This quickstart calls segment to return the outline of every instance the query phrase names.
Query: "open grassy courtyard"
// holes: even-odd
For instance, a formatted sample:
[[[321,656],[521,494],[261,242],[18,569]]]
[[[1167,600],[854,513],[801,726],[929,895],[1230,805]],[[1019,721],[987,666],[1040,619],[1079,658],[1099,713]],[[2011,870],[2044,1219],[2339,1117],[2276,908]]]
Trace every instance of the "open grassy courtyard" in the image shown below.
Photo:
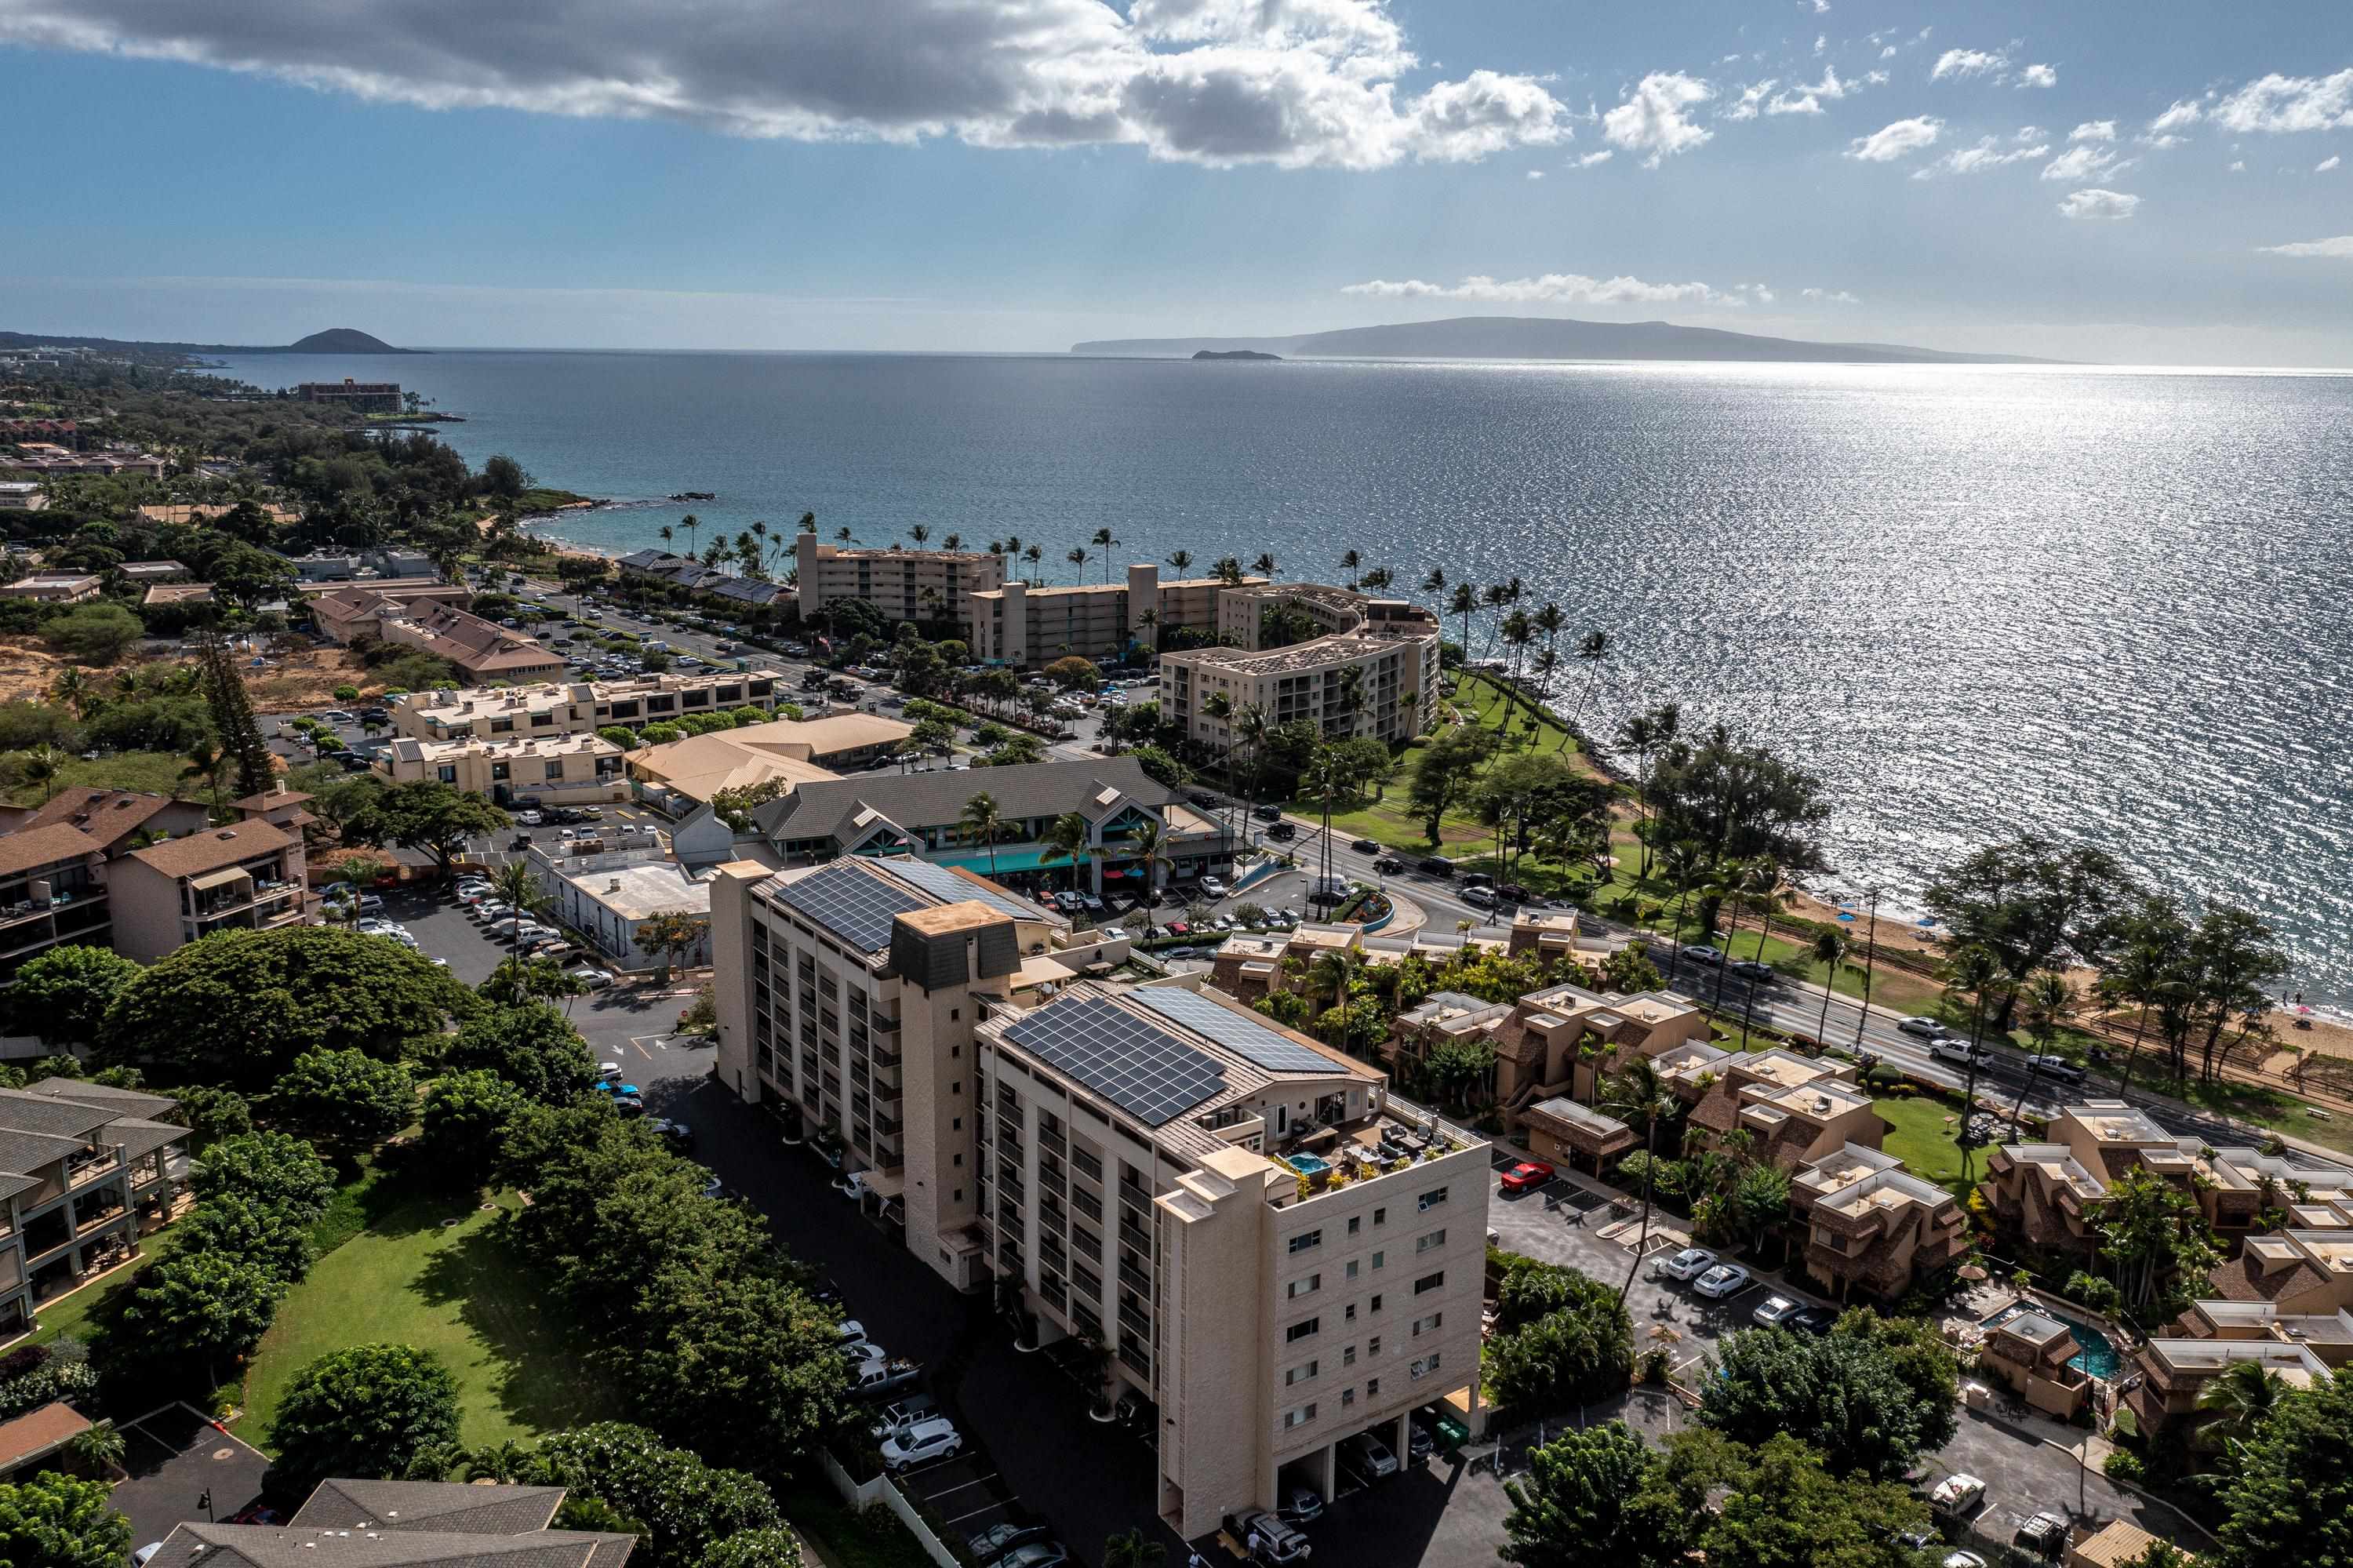
[[[1963,1153],[1957,1138],[1960,1118],[1957,1103],[1926,1096],[1889,1096],[1874,1100],[1874,1108],[1891,1125],[1883,1137],[1883,1150],[1902,1160],[1911,1174],[1946,1188],[1965,1202],[1976,1181],[1985,1174],[1986,1150],[1974,1150],[1968,1176],[1963,1173]],[[1995,1108],[1990,1100],[1980,1099],[1981,1108]]]
[[[309,1277],[289,1294],[248,1368],[239,1436],[269,1450],[271,1420],[296,1374],[318,1357],[354,1344],[400,1342],[436,1353],[457,1379],[461,1398],[461,1441],[470,1446],[525,1438],[616,1414],[607,1386],[586,1365],[587,1344],[533,1270],[501,1237],[496,1211],[479,1207],[472,1194],[442,1194],[389,1177],[374,1185],[366,1225],[319,1260]]]

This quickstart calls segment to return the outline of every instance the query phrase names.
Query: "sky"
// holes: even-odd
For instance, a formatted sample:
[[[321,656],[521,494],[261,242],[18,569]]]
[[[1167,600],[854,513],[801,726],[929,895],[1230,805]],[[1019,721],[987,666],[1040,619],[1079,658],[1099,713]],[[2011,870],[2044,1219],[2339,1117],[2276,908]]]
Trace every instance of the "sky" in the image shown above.
[[[1058,351],[1082,338],[1294,333],[1469,313],[1672,321],[1784,335],[2130,363],[2353,366],[2353,7],[2341,0],[1908,4],[1892,0],[0,0],[0,84],[18,172],[0,276],[0,329],[265,344],[337,325],[425,346]]]

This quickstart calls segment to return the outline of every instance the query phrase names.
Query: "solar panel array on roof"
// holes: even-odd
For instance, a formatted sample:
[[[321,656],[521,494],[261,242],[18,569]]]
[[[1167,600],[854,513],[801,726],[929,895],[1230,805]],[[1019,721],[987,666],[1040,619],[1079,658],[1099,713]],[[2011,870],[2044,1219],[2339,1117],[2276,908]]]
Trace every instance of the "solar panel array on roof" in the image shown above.
[[[1046,918],[1043,909],[959,875],[953,869],[920,860],[893,858],[884,862],[893,873],[949,902],[976,900],[1016,920],[1038,921]]]
[[[1132,992],[1134,1000],[1177,1023],[1188,1027],[1269,1071],[1329,1073],[1338,1070],[1330,1059],[1196,992],[1178,989],[1147,988]]]
[[[1078,997],[1056,1002],[1033,1012],[1005,1031],[1005,1038],[1108,1099],[1148,1127],[1158,1128],[1226,1086],[1225,1073],[1213,1057],[1101,997]]]
[[[860,952],[876,953],[890,947],[892,917],[930,906],[924,900],[864,871],[857,862],[840,862],[797,880],[777,883],[774,894],[776,901],[796,909]]]

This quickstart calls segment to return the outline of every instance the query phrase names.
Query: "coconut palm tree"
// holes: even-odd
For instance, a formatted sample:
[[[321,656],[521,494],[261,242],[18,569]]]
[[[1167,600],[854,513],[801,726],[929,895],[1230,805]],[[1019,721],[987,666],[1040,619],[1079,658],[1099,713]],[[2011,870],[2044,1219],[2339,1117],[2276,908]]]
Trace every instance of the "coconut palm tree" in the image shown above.
[[[499,867],[491,878],[493,888],[499,899],[510,905],[512,912],[507,918],[511,940],[526,917],[545,908],[549,901],[535,873],[526,861],[514,861]]]
[[[943,537],[943,550],[951,553],[956,553],[961,551],[963,541],[959,533],[952,531]]]
[[[1123,1534],[1113,1534],[1107,1539],[1102,1559],[1103,1568],[1160,1568],[1166,1556],[1166,1547],[1161,1542],[1149,1538],[1139,1529],[1133,1529]]]
[[[1278,576],[1280,568],[1277,561],[1271,552],[1261,552],[1251,564],[1250,571],[1271,580]]]
[[[1146,608],[1137,616],[1136,630],[1145,635],[1140,641],[1156,652],[1157,642],[1156,632],[1160,616],[1156,608]]]
[[[1043,556],[1043,546],[1033,543],[1025,546],[1019,553],[1021,558],[1027,566],[1034,569],[1041,567]]]
[[[236,771],[239,760],[234,752],[211,740],[203,740],[192,747],[187,753],[189,763],[180,770],[179,778],[185,780],[201,781],[211,793],[214,810],[217,813],[223,809],[222,797],[224,784]]]
[[[1189,550],[1180,548],[1171,553],[1166,559],[1168,564],[1181,578],[1190,567],[1195,558]]]
[[[1262,781],[1264,752],[1274,726],[1263,707],[1255,704],[1246,704],[1233,713],[1229,727],[1237,742],[1250,751],[1251,761],[1248,796],[1250,804],[1255,806]]]
[[[1352,589],[1357,588],[1363,559],[1360,552],[1353,547],[1344,552],[1339,560],[1340,569],[1348,576],[1345,586]]]
[[[1323,951],[1314,959],[1309,968],[1309,980],[1317,991],[1332,994],[1337,1013],[1335,1028],[1336,1040],[1328,1042],[1345,1050],[1348,1039],[1347,1011],[1354,973],[1351,948]]]
[[[79,667],[66,666],[53,680],[49,691],[50,699],[71,709],[77,717],[87,718],[97,694],[94,683],[87,673]]]
[[[2290,1393],[2286,1382],[2258,1361],[2233,1361],[2222,1373],[2208,1381],[2198,1393],[2195,1407],[2216,1417],[2200,1431],[2200,1439],[2227,1449],[2247,1439],[2279,1408]]]
[[[1146,821],[1129,837],[1128,853],[1143,865],[1144,876],[1143,906],[1149,906],[1155,900],[1157,888],[1157,867],[1166,860],[1168,842],[1165,828],[1158,822]]]
[[[1576,657],[1588,665],[1588,676],[1567,726],[1562,743],[1564,749],[1571,734],[1576,733],[1585,705],[1598,679],[1601,662],[1608,654],[1611,640],[1607,632],[1598,629],[1586,634],[1576,650]]]
[[[1705,847],[1698,840],[1679,840],[1661,852],[1661,867],[1678,892],[1668,934],[1673,949],[1666,982],[1672,988],[1678,974],[1682,957],[1681,921],[1690,889],[1702,878],[1705,869]]]
[[[121,1467],[127,1453],[127,1440],[111,1420],[100,1420],[68,1440],[63,1453],[69,1468],[78,1475],[93,1479],[105,1479]]]
[[[986,844],[988,849],[990,874],[993,879],[997,875],[996,844],[1003,835],[1007,823],[998,804],[991,794],[982,790],[967,800],[960,815],[959,825],[964,835],[970,841]]]
[[[1951,953],[1939,975],[1949,990],[1968,994],[1971,999],[1970,1051],[1964,1081],[1964,1107],[1960,1125],[1965,1133],[1974,1111],[1974,1093],[1978,1069],[1978,1052],[1989,996],[2003,983],[2007,974],[1994,955],[1980,944],[1970,944]],[[1961,1150],[1965,1175],[1973,1157],[1973,1145],[1964,1141]]]
[[[2030,1071],[2013,1106],[2011,1120],[2014,1124],[2022,1113],[2023,1103],[2036,1086],[2042,1055],[2047,1054],[2061,1023],[2076,1010],[2080,998],[2064,974],[2045,969],[2030,977],[2017,994],[2037,1048],[2030,1062]]]
[[[1644,1167],[1641,1226],[1628,1274],[1617,1296],[1623,1305],[1643,1255],[1651,1213],[1658,1130],[1682,1113],[1682,1104],[1650,1058],[1637,1055],[1630,1057],[1620,1072],[1604,1080],[1598,1097],[1599,1109],[1633,1129],[1641,1130],[1647,1157]]]
[[[16,776],[20,782],[40,784],[43,790],[42,799],[44,805],[54,795],[67,755],[54,746],[45,744],[31,748],[23,754],[16,767]]]
[[[1471,617],[1480,607],[1480,596],[1475,586],[1468,582],[1461,582],[1454,586],[1445,612],[1461,617],[1461,651],[1462,659],[1467,663],[1470,658]]]
[[[1824,927],[1817,932],[1810,945],[1810,960],[1822,968],[1822,1001],[1816,1035],[1818,1044],[1826,1038],[1827,1016],[1836,975],[1849,950],[1849,944],[1843,934],[1834,927]]]
[[[696,514],[688,514],[681,518],[678,527],[686,535],[687,546],[685,554],[691,556],[694,554],[694,538],[701,526],[700,519]]]
[[[1447,588],[1449,580],[1442,567],[1433,567],[1424,578],[1421,586],[1424,592],[1433,594],[1442,593]]]
[[[1111,548],[1120,541],[1115,539],[1111,529],[1107,526],[1099,528],[1092,536],[1092,542],[1098,551],[1103,563],[1105,586],[1109,585],[1111,567]]]
[[[1247,575],[1238,556],[1229,556],[1219,557],[1211,568],[1211,574],[1221,585],[1229,587],[1240,587]]]
[[[1084,564],[1089,557],[1087,549],[1083,546],[1071,547],[1064,558],[1074,567],[1074,584],[1082,582]]]
[[[1783,880],[1778,866],[1768,858],[1760,856],[1751,863],[1743,884],[1741,897],[1760,914],[1760,927],[1754,960],[1761,964],[1775,912],[1795,903],[1797,895]],[[1745,1050],[1758,985],[1752,982],[1746,989],[1741,1046]],[[1727,942],[1727,968],[1732,949]]]
[[[1073,887],[1078,887],[1085,865],[1096,853],[1090,842],[1092,831],[1092,822],[1082,813],[1074,810],[1059,815],[1049,827],[1043,840],[1045,847],[1040,855],[1041,862],[1050,863],[1060,859],[1071,860],[1073,869]]]
[[[929,542],[931,530],[927,524],[917,523],[910,527],[909,534],[914,544],[920,549]]]

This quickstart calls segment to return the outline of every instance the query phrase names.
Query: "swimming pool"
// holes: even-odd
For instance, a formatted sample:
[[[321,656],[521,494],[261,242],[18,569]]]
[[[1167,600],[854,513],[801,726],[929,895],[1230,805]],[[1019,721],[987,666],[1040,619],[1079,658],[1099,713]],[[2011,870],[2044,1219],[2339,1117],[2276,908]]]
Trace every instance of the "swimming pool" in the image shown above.
[[[1313,1176],[1331,1170],[1330,1162],[1319,1156],[1309,1154],[1294,1154],[1284,1157],[1284,1162],[1300,1174]]]
[[[1980,1327],[1989,1330],[2023,1314],[2033,1311],[2065,1325],[2079,1349],[2067,1363],[2095,1378],[2112,1381],[2123,1366],[2121,1356],[2103,1331],[2067,1314],[2039,1304],[2015,1302],[1983,1320]]]

